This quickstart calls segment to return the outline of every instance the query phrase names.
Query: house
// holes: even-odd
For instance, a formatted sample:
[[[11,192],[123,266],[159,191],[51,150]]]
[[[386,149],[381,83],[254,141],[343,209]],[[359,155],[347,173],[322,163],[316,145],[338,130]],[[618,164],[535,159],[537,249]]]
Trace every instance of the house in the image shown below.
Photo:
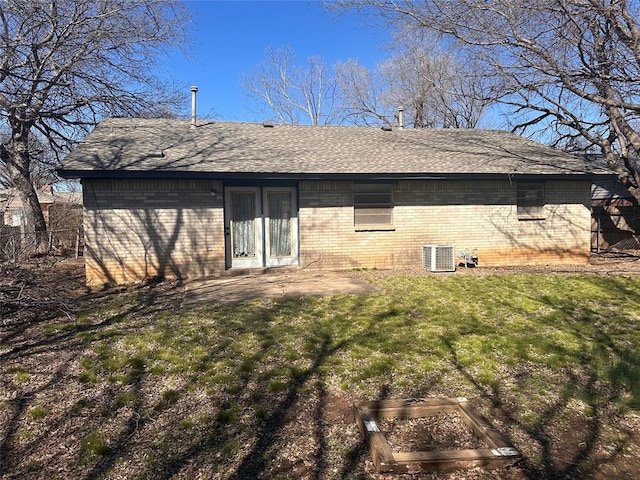
[[[23,204],[16,188],[0,189],[0,207],[2,210],[2,215],[0,215],[0,225],[16,227],[22,227],[25,225],[26,217]],[[46,186],[35,191],[45,220],[49,225],[50,219],[50,212],[61,206],[75,206],[81,203],[79,192],[54,192],[50,186]]]
[[[81,248],[82,200],[80,192],[57,192],[48,186],[35,190],[48,230],[48,236],[49,252],[54,249],[58,252],[67,251],[73,248],[76,253]],[[34,247],[33,235],[29,233],[25,208],[19,195],[15,188],[0,190],[0,261],[15,257],[19,254],[24,254]]]
[[[18,227],[24,226],[26,220],[26,216],[24,212],[24,207],[17,191],[15,188],[0,190],[0,205],[2,209],[2,216],[0,223],[7,226]],[[46,222],[47,221],[50,207],[54,204],[56,200],[50,189],[36,189],[36,194]]]
[[[83,189],[86,272],[88,284],[127,282],[153,276],[188,278],[216,275],[225,270],[293,265],[311,269],[392,268],[419,268],[424,265],[425,245],[451,246],[456,253],[475,250],[480,265],[514,265],[588,262],[590,251],[590,191],[594,173],[585,160],[502,131],[438,129],[386,129],[344,126],[305,126],[220,122],[199,123],[177,120],[116,118],[104,120],[65,160],[58,173],[65,178],[81,178]]]

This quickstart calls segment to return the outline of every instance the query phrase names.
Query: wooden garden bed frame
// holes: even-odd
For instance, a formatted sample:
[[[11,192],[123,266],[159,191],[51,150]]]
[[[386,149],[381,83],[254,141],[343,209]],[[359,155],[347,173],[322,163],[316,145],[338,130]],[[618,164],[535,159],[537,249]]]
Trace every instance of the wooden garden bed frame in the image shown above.
[[[384,400],[367,402],[355,405],[355,420],[362,435],[367,440],[372,458],[377,472],[411,473],[423,471],[436,472],[448,472],[481,466],[492,469],[505,467],[513,464],[521,458],[520,453],[506,442],[504,438],[492,427],[484,417],[470,406],[466,398],[432,398],[426,399]],[[376,420],[381,418],[412,419],[429,417],[445,413],[458,413],[479,439],[483,441],[489,448],[434,451],[402,452],[393,453],[383,433],[379,428]]]

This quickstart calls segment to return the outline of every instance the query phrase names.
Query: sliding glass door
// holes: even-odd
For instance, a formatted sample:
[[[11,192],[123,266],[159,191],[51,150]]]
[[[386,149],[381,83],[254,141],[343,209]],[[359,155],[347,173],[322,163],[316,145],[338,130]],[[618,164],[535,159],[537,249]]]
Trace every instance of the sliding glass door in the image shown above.
[[[227,243],[227,263],[230,268],[245,268],[290,265],[298,265],[298,233],[296,189],[292,187],[227,187],[225,196]]]

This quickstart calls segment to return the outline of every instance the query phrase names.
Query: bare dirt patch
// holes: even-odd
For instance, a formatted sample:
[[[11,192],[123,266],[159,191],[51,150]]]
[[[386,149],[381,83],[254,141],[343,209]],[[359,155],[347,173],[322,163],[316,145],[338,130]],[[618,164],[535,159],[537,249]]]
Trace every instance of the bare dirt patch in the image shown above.
[[[453,450],[489,448],[486,444],[474,434],[474,433],[457,413],[445,413],[431,417],[407,419],[383,419],[378,421],[378,425],[385,436],[393,452],[408,452]]]

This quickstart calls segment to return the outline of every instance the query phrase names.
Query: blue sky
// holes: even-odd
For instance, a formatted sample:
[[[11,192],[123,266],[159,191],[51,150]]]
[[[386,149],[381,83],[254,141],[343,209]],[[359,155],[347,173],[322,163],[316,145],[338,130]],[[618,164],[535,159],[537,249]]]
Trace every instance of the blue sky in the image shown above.
[[[172,56],[167,63],[167,74],[179,85],[184,85],[188,95],[189,86],[198,85],[198,116],[231,121],[263,121],[248,109],[247,95],[240,85],[241,72],[250,72],[263,58],[267,47],[292,47],[298,62],[302,62],[309,57],[319,54],[329,65],[352,58],[369,67],[384,58],[387,39],[385,32],[374,27],[354,12],[346,12],[340,15],[325,10],[320,2],[294,1],[185,1],[192,13],[194,25],[193,36],[192,59],[181,54]],[[184,111],[191,109],[189,103]]]

